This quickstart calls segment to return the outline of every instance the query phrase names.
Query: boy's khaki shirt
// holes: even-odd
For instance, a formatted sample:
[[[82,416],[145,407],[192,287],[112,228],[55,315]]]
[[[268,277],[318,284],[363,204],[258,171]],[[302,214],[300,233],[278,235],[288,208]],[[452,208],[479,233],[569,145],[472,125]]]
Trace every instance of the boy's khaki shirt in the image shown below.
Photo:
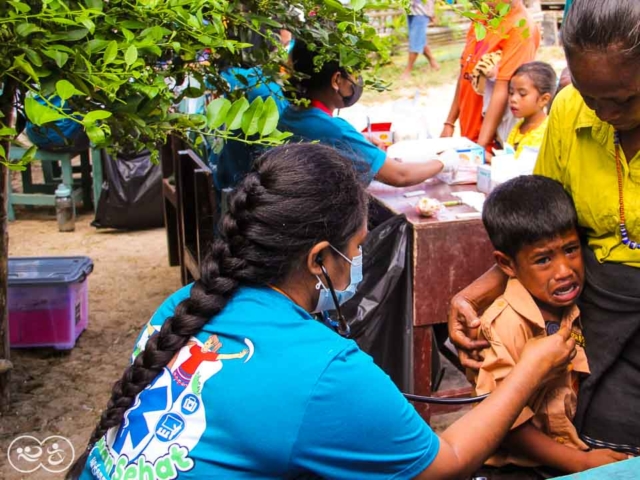
[[[476,393],[480,395],[492,392],[503,379],[509,374],[518,361],[528,339],[547,335],[543,317],[533,298],[517,279],[510,279],[504,294],[496,300],[482,316],[479,337],[490,342],[491,346],[483,351],[484,358],[483,365],[475,377]],[[581,441],[572,422],[576,409],[579,374],[589,374],[589,368],[584,348],[579,319],[579,310],[575,305],[567,310],[561,322],[572,325],[572,335],[576,340],[577,353],[566,374],[546,384],[535,392],[513,425],[512,430],[530,420],[534,426],[559,443],[581,450],[587,450],[588,446]],[[530,460],[510,454],[505,449],[501,449],[485,463],[496,467],[511,464],[523,466],[536,466]]]

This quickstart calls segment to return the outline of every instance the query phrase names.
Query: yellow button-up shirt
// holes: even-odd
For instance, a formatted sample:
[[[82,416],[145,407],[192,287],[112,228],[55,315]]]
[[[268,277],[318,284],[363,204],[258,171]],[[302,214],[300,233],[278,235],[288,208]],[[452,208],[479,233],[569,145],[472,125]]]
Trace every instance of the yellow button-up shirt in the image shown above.
[[[640,268],[640,249],[633,250],[621,243],[617,172],[615,159],[614,130],[612,126],[598,119],[594,111],[587,107],[578,91],[570,85],[561,91],[555,100],[549,118],[547,130],[534,172],[557,180],[562,183],[573,199],[577,210],[579,223],[586,231],[589,244],[599,262],[614,262]],[[629,162],[620,147],[623,172],[624,206],[628,233],[631,239],[640,242],[640,151]]]

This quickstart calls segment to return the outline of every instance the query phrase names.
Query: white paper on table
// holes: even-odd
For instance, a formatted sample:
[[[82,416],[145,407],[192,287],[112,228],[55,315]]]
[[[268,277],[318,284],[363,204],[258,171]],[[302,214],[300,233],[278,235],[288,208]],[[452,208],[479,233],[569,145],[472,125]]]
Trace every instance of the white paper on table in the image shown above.
[[[461,192],[455,192],[451,194],[458,198],[466,205],[473,208],[479,212],[482,212],[484,202],[486,197],[484,193],[471,191],[465,191]]]
[[[474,145],[471,141],[464,137],[447,137],[445,138],[438,138],[418,140],[407,140],[396,143],[388,147],[387,152],[388,158],[397,158],[404,162],[409,163],[423,162],[437,157],[437,154],[450,149],[464,149]]]

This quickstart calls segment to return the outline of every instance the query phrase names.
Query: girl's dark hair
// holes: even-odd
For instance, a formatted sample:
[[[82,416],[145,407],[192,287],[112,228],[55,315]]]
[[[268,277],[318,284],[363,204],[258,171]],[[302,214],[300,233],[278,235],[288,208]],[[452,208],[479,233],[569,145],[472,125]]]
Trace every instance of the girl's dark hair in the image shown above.
[[[79,478],[92,447],[110,428],[118,426],[140,392],[149,385],[182,347],[222,310],[241,285],[263,286],[277,284],[305,263],[308,252],[318,242],[326,240],[339,250],[343,250],[352,236],[365,224],[368,203],[363,183],[351,162],[332,148],[318,144],[291,144],[272,149],[257,160],[251,172],[243,179],[230,198],[228,212],[222,220],[221,237],[212,244],[208,255],[201,265],[201,278],[192,285],[189,298],[178,304],[173,315],[166,320],[158,333],[150,337],[144,349],[114,385],[110,400],[90,438],[87,449],[67,474],[67,478]]]
[[[553,68],[548,63],[537,61],[522,64],[514,73],[513,77],[521,75],[525,75],[529,77],[540,94],[549,93],[552,99],[554,97],[557,87],[557,75]]]
[[[347,76],[347,71],[339,65],[337,61],[326,62],[318,69],[316,62],[317,53],[311,50],[307,44],[297,39],[290,54],[292,66],[296,76],[291,82],[294,92],[301,98],[309,99],[309,93],[323,89],[329,86],[333,75],[338,71]]]
[[[616,46],[629,59],[640,59],[640,0],[575,0],[572,5],[562,26],[562,41],[567,56],[588,50],[603,51]]]
[[[482,215],[483,224],[495,249],[513,258],[525,246],[547,239],[551,239],[578,227],[577,214],[572,199],[559,182],[543,176],[527,175],[514,178],[500,185],[493,190],[484,203]]]

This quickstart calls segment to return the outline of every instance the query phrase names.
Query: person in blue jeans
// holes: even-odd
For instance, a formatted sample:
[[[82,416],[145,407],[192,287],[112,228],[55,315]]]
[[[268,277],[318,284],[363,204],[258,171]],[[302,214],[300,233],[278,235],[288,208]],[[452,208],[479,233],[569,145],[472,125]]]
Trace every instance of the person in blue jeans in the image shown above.
[[[535,340],[526,347],[520,361],[492,395],[439,436],[434,433],[388,377],[356,344],[313,315],[337,308],[352,296],[362,276],[362,247],[367,235],[367,193],[351,161],[329,147],[318,144],[294,144],[275,148],[256,161],[252,172],[245,176],[231,198],[221,237],[212,245],[200,278],[171,295],[159,308],[139,338],[134,360],[118,381],[86,449],[66,478],[97,479],[111,478],[234,479],[244,478],[421,479],[463,478],[480,465],[498,445],[540,381],[552,371],[564,371],[575,345],[566,327],[562,333]]]
[[[427,43],[427,31],[428,25],[435,19],[435,0],[411,0],[410,13],[407,17],[409,34],[409,53],[407,66],[403,74],[403,78],[408,78],[419,55],[424,54],[432,68],[437,72],[440,67]]]

